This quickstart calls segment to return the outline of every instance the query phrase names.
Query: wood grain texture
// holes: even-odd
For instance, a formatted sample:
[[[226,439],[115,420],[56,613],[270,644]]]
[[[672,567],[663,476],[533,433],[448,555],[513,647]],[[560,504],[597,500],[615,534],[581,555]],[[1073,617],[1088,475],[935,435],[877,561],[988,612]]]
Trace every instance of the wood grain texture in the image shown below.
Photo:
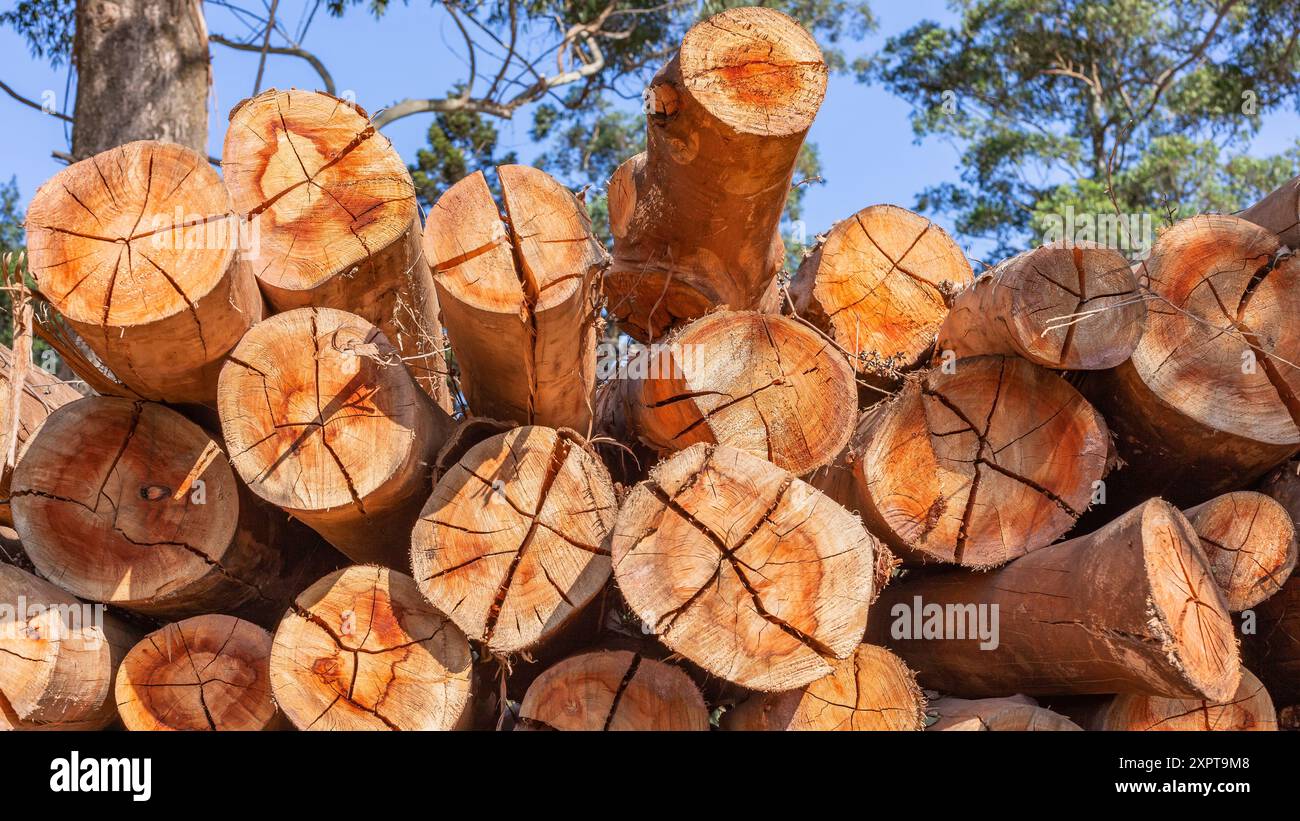
[[[1082,731],[1081,727],[1067,717],[1040,706],[1032,698],[1018,695],[1004,698],[969,699],[946,697],[930,702],[927,706],[927,713],[935,719],[926,727],[926,731]]]
[[[0,401],[0,441],[7,441],[12,430],[16,442],[16,456],[20,458],[36,431],[52,411],[82,397],[82,393],[53,375],[33,365],[28,368],[18,395],[17,409],[11,408],[8,400]],[[9,501],[13,469],[7,464],[0,464],[0,525],[12,526],[13,522]],[[10,375],[13,371],[12,351],[0,344],[0,396],[10,397]]]
[[[1277,712],[1267,690],[1251,672],[1243,668],[1239,686],[1230,698],[1220,701],[1197,699],[1175,699],[1139,694],[1119,694],[1079,713],[1079,720],[1088,730],[1123,731],[1274,731],[1278,729]]]
[[[709,713],[699,690],[687,674],[673,665],[624,650],[585,653],[571,657],[545,670],[529,687],[521,703],[519,715],[525,729],[593,731],[708,731]]]
[[[1216,583],[1224,593],[1230,611],[1236,613],[1254,607],[1279,591],[1294,569],[1297,557],[1295,526],[1291,516],[1281,504],[1262,493],[1239,491],[1222,495],[1186,511],[1185,515],[1196,531],[1209,562]]]

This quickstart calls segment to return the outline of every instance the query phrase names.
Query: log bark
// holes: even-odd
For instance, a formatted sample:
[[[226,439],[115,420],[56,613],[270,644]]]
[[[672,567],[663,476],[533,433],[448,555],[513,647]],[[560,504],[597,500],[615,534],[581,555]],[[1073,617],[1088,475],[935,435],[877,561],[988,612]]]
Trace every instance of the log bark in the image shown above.
[[[403,161],[386,138],[377,132],[365,111],[354,104],[319,92],[270,90],[242,102],[231,111],[221,164],[238,213],[248,219],[259,243],[256,272],[263,294],[276,313],[306,307],[326,307],[350,311],[378,326],[396,348],[418,384],[443,410],[452,411],[442,331],[431,275],[420,246],[421,229],[414,186]]]
[[[1080,731],[1084,729],[1063,715],[1040,706],[1033,700],[1023,695],[1003,698],[965,699],[950,697],[940,698],[927,705],[927,712],[935,716],[935,720],[925,728],[930,731]]]
[[[272,638],[263,628],[232,616],[206,614],[170,624],[150,634],[132,648],[123,661],[115,685],[117,708],[128,731],[179,730],[263,730],[271,728],[278,714],[271,696],[269,666]]]
[[[204,431],[168,407],[142,401],[96,396],[74,401],[51,414],[14,472],[12,498],[16,528],[31,561],[42,575],[78,596],[160,617],[177,618],[218,610],[261,618],[283,607],[298,584],[297,574],[317,560],[305,548],[281,539],[284,523],[258,505],[237,480],[215,442]]]
[[[466,177],[444,193],[431,211],[424,235],[424,251],[434,270],[434,281],[460,374],[460,384],[471,412],[496,419],[572,429],[589,435],[595,379],[596,289],[608,256],[594,236],[584,204],[545,172],[518,164],[498,167],[505,217],[494,200],[482,171]]]
[[[12,434],[16,444],[15,455],[20,458],[36,431],[52,411],[80,398],[81,394],[70,385],[33,365],[27,369],[22,386],[18,391],[18,402],[15,409],[7,398],[0,401],[0,441],[8,442]],[[11,527],[13,522],[9,501],[13,466],[4,461],[0,465],[0,525]],[[7,397],[12,395],[10,376],[13,372],[12,351],[0,344],[0,396]]]
[[[784,692],[755,694],[724,714],[722,724],[724,730],[898,731],[916,731],[924,728],[924,698],[916,682],[915,674],[895,655],[884,648],[863,644],[849,657],[832,663],[833,673],[798,689]]]
[[[240,225],[232,210],[230,195],[203,155],[177,145],[140,140],[115,148],[64,168],[37,191],[26,218],[29,265],[43,295],[126,388],[143,398],[174,403],[213,403],[221,363],[246,330],[262,317],[262,304],[249,258],[240,246]]]
[[[1139,694],[1120,694],[1082,708],[1072,714],[1088,730],[1115,731],[1278,731],[1277,713],[1272,700],[1261,682],[1243,667],[1240,684],[1233,696],[1220,702],[1198,699],[1175,699]]]
[[[1249,222],[1230,216],[1201,216],[1180,222],[1161,235],[1144,267],[1144,283],[1154,297],[1148,304],[1148,326],[1130,360],[1111,370],[1089,373],[1079,385],[1112,425],[1119,454],[1127,466],[1107,480],[1108,503],[1125,505],[1157,494],[1184,508],[1248,485],[1300,448],[1300,401],[1295,388],[1300,385],[1300,330],[1292,320],[1300,308],[1300,257],[1285,254],[1276,236]]]
[[[1300,175],[1284,184],[1253,205],[1240,212],[1237,216],[1261,226],[1277,235],[1281,242],[1293,251],[1300,250]]]
[[[1118,366],[1130,357],[1145,329],[1146,305],[1128,261],[1118,251],[1092,244],[1054,243],[1014,256],[981,275],[972,285],[955,295],[950,311],[939,330],[935,356],[952,355],[958,358],[984,354],[1016,355],[1047,368],[1067,370],[1100,370]]]
[[[800,149],[824,96],[829,72],[816,42],[797,22],[772,8],[732,8],[692,27],[672,61],[657,73],[646,93],[647,150],[619,166],[609,184],[609,211],[615,249],[613,263],[603,283],[609,310],[623,331],[643,343],[659,338],[675,324],[697,318],[716,306],[773,311],[780,307],[774,278],[783,265],[784,251],[778,228]]]
[[[1228,700],[1239,684],[1239,661],[1233,625],[1190,523],[1170,504],[1155,498],[1123,515],[1097,532],[1036,550],[995,571],[980,574],[956,570],[891,585],[875,605],[866,640],[889,644],[914,670],[923,686],[962,697],[988,697],[1013,692],[1040,695],[1134,692],[1171,697]],[[989,625],[995,613],[998,620],[993,643],[975,635],[971,621],[982,605]],[[922,619],[922,633],[915,631],[915,620]]]
[[[1200,539],[1216,583],[1223,592],[1230,611],[1236,613],[1252,608],[1279,591],[1294,569],[1297,557],[1295,526],[1290,515],[1282,505],[1262,493],[1239,491],[1217,497],[1184,512]]]
[[[0,702],[5,702],[16,729],[54,728],[67,729],[102,729],[117,720],[112,689],[119,664],[139,634],[98,606],[85,604],[46,581],[10,565],[0,565],[0,689]]]
[[[1108,465],[1110,443],[1103,418],[1059,375],[1018,358],[990,356],[958,360],[951,374],[935,368],[907,381],[898,397],[862,415],[858,434],[859,450],[852,462],[860,512],[868,528],[906,561],[941,561],[982,568],[992,567],[1049,544],[1068,530],[1087,506]]]
[[[712,313],[675,332],[665,341],[645,349],[628,367],[628,379],[620,381],[627,420],[641,440],[662,454],[678,451],[697,443],[723,444],[747,451],[799,476],[830,463],[848,442],[856,416],[857,392],[853,369],[819,334],[794,320],[756,312],[724,312]]]
[[[208,135],[207,102],[211,80],[207,29],[200,0],[91,0],[76,3],[73,51],[77,78],[71,153],[80,160],[135,140],[159,140],[183,145],[205,155]]]
[[[470,715],[471,649],[462,631],[423,599],[410,576],[386,568],[355,565],[324,577],[298,597],[275,633],[270,662],[271,689],[277,705],[299,730],[446,730],[459,728]]]
[[[789,290],[795,313],[819,327],[853,358],[855,368],[874,384],[890,384],[900,373],[921,364],[948,312],[947,294],[972,282],[973,270],[959,246],[939,227],[920,215],[893,205],[873,205],[836,224],[802,264]]]
[[[328,308],[308,308],[276,315],[250,331],[232,354],[219,382],[219,408],[226,442],[236,470],[254,493],[305,523],[354,561],[381,563],[396,568],[407,568],[410,532],[431,489],[430,465],[452,426],[450,418],[421,392],[381,330],[359,316]]]
[[[673,665],[627,651],[588,652],[571,657],[551,667],[535,679],[526,692],[520,707],[520,721],[525,729],[584,731],[708,731],[709,712],[698,688],[687,674]]]
[[[496,655],[524,651],[560,632],[601,590],[610,576],[609,548],[604,544],[618,508],[610,477],[600,462],[572,432],[527,425],[490,438],[471,448],[437,484],[411,535],[411,563],[419,589],[432,604],[447,614],[467,635]]]
[[[756,691],[793,690],[834,672],[834,661],[849,657],[860,643],[873,590],[875,541],[855,517],[792,474],[734,447],[701,445],[690,447],[658,465],[647,480],[633,488],[620,510],[611,539],[614,574],[618,587],[646,628],[670,648],[712,674]]]

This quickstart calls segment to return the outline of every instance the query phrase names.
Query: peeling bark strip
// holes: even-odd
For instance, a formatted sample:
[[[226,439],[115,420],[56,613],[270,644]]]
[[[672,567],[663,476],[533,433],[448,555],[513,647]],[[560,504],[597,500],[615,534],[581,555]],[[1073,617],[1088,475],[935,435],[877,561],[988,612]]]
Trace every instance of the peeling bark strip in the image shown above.
[[[176,403],[213,404],[220,365],[245,331],[262,317],[262,303],[249,261],[239,250],[239,225],[226,187],[203,155],[176,145],[141,140],[115,148],[64,168],[39,189],[27,213],[27,244],[31,269],[43,294],[122,383],[143,398]]]
[[[755,694],[724,714],[722,725],[725,730],[920,731],[924,725],[924,698],[916,682],[915,675],[898,657],[884,648],[863,644],[848,658],[832,662],[832,673],[799,689],[784,692]]]
[[[344,100],[317,92],[271,89],[234,107],[224,145],[222,166],[237,212],[251,221],[261,246],[254,270],[268,302],[276,312],[311,306],[349,310],[377,326],[398,350],[419,386],[447,412],[452,409],[438,308],[429,269],[420,249],[420,223],[414,187],[404,163],[386,138],[377,133],[364,110]]]
[[[271,687],[277,705],[299,730],[458,730],[470,716],[471,650],[463,633],[423,599],[409,575],[374,566],[352,566],[322,578],[300,595],[275,632],[270,663]]]
[[[701,693],[689,676],[676,666],[624,650],[605,652],[592,652],[573,656],[549,668],[528,687],[520,708],[520,718],[525,727],[554,730],[591,731],[708,731],[709,713]]]
[[[793,475],[761,459],[732,447],[698,444],[657,465],[648,480],[635,486],[620,510],[611,539],[614,574],[620,590],[645,627],[670,648],[711,673],[756,691],[793,690],[834,672],[833,661],[851,656],[861,639],[873,590],[875,542],[857,518]]]
[[[355,561],[407,567],[410,531],[431,488],[430,473],[432,459],[451,429],[451,418],[421,393],[386,337],[371,323],[355,315],[328,308],[308,308],[277,315],[253,328],[239,344],[221,375],[218,405],[226,443],[236,470],[254,493],[298,518]]]
[[[1176,699],[1137,694],[1121,694],[1081,706],[1069,712],[1085,729],[1107,731],[1278,731],[1277,713],[1272,700],[1263,685],[1249,670],[1242,668],[1239,686],[1230,698],[1219,701],[1196,699]]]
[[[927,712],[937,718],[925,729],[930,731],[1082,731],[1081,727],[1064,716],[1038,705],[1033,699],[1018,695],[1012,697],[968,700],[950,697],[941,698],[927,705]]]
[[[1131,358],[1111,371],[1089,373],[1079,386],[1113,425],[1119,454],[1127,466],[1108,481],[1108,504],[1159,495],[1181,506],[1193,505],[1226,491],[1243,488],[1300,448],[1300,326],[1294,321],[1300,310],[1300,256],[1279,256],[1284,250],[1276,236],[1249,222],[1230,216],[1201,216],[1182,221],[1160,235],[1143,270],[1149,289],[1157,298],[1148,302],[1147,328]]]
[[[1297,556],[1295,526],[1290,515],[1282,505],[1262,493],[1239,491],[1218,497],[1184,512],[1197,534],[1208,559],[1216,583],[1224,593],[1230,611],[1236,613],[1256,606],[1279,591],[1295,567]]]
[[[42,575],[78,596],[161,617],[173,618],[215,611],[261,614],[283,607],[295,582],[289,572],[305,560],[298,550],[280,547],[278,523],[240,486],[225,459],[215,460],[202,475],[203,492],[174,500],[171,495],[212,440],[203,430],[171,409],[148,402],[92,395],[51,413],[14,473],[12,499],[15,523],[30,559]]]
[[[647,151],[625,162],[611,178],[609,190],[610,221],[615,241],[614,262],[603,283],[609,309],[624,332],[644,343],[657,339],[674,325],[699,317],[715,306],[773,311],[780,307],[774,277],[783,265],[784,247],[777,231],[801,145],[826,92],[827,67],[815,41],[797,22],[776,10],[758,7],[728,9],[690,29],[677,55],[657,74],[647,92]]]
[[[33,366],[26,370],[16,412],[9,407],[8,401],[0,401],[0,440],[8,441],[9,433],[16,428],[17,456],[21,457],[37,429],[54,410],[82,397],[76,389],[48,373]],[[13,522],[9,501],[12,470],[6,465],[0,465],[0,525],[12,526]],[[10,375],[13,371],[12,351],[0,344],[0,396],[10,396]]]
[[[609,473],[572,433],[529,425],[491,437],[469,449],[438,482],[411,534],[411,565],[422,594],[474,640],[485,644],[491,653],[506,654],[526,650],[556,634],[602,590],[610,575],[609,551],[605,541],[618,507]]]
[[[990,356],[958,360],[953,374],[934,369],[908,380],[898,397],[866,412],[860,422],[852,465],[859,510],[869,529],[906,560],[949,562],[985,569],[1047,545],[1067,531],[1091,501],[1095,484],[1106,472],[1109,446],[1106,425],[1098,414],[1070,385],[1054,373],[1018,358]]]
[[[90,612],[91,608],[50,583],[10,565],[0,564],[0,601],[15,609],[22,600],[27,603],[27,613],[15,613],[13,622],[0,625],[0,707],[8,706],[8,723],[17,723],[19,729],[101,729],[117,719],[112,687],[120,663],[139,634],[109,614],[102,614],[98,622]],[[7,721],[0,717],[0,729]]]
[[[977,278],[972,286],[957,294],[938,334],[936,358],[951,350],[957,357],[990,354],[1016,355],[1048,368],[1068,370],[1097,370],[1115,367],[1129,358],[1143,333],[1147,309],[1128,261],[1117,251],[1091,244],[1055,243],[1013,256]]]
[[[1297,176],[1266,196],[1257,203],[1242,211],[1237,216],[1261,226],[1277,235],[1281,242],[1293,251],[1300,251],[1300,176]]]
[[[450,187],[435,204],[424,230],[424,250],[433,268],[439,299],[460,374],[460,384],[472,413],[520,423],[572,428],[586,435],[592,417],[595,376],[596,287],[609,257],[594,236],[584,204],[545,172],[525,166],[509,165],[498,167],[505,215],[499,209],[481,171]]]
[[[966,286],[973,278],[972,268],[959,246],[938,226],[910,211],[893,205],[873,205],[836,224],[802,265],[789,290],[796,313],[820,328],[853,357],[857,371],[887,383],[901,371],[918,366],[948,312],[944,291]]]
[[[956,570],[891,585],[874,606],[866,639],[889,645],[916,671],[922,686],[965,697],[997,696],[1010,692],[1043,695],[1133,692],[1179,698],[1229,699],[1239,684],[1239,661],[1233,625],[1194,532],[1184,516],[1163,500],[1153,499],[1117,518],[1097,532],[1036,550],[993,572],[978,573]],[[891,628],[899,604],[912,611],[919,596],[924,607],[998,607],[1000,637],[996,649],[981,649],[981,639],[893,639]]]
[[[786,317],[749,312],[716,312],[691,323],[664,342],[646,349],[628,369],[635,377],[621,382],[626,416],[643,442],[662,452],[673,452],[697,443],[721,443],[752,453],[800,476],[832,461],[848,442],[856,415],[857,391],[852,368],[818,333]]]
[[[231,616],[214,614],[197,616],[169,625],[146,636],[124,657],[115,685],[117,708],[128,731],[177,730],[264,730],[270,728],[278,713],[270,689],[269,666],[272,638],[263,628]]]

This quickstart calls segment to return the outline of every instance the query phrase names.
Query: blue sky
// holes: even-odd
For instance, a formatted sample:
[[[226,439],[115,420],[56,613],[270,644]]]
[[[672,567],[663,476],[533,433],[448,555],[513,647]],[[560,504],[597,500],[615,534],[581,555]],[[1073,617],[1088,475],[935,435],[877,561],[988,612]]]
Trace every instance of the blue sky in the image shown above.
[[[957,148],[934,138],[916,145],[908,119],[909,106],[882,88],[860,84],[848,76],[832,77],[827,96],[810,136],[820,149],[826,184],[808,191],[805,218],[810,235],[870,204],[887,202],[910,206],[923,188],[956,177]],[[359,103],[371,112],[405,97],[439,96],[465,72],[459,36],[451,21],[423,0],[412,0],[409,6],[395,1],[387,15],[377,22],[359,7],[340,19],[318,11],[303,44],[324,60],[341,91],[350,89]],[[62,166],[49,152],[68,148],[62,122],[0,96],[0,109],[5,127],[0,130],[0,180],[15,175],[25,198]],[[252,92],[259,55],[212,45],[214,80],[209,151],[219,156],[229,108]],[[30,57],[25,41],[7,27],[0,30],[0,79],[27,96],[38,100],[46,89],[53,91],[61,105],[67,70]],[[924,19],[951,21],[954,17],[943,0],[877,0],[872,4],[881,25],[860,47],[845,45],[849,53],[873,51],[889,37]],[[271,56],[262,86],[319,88],[319,79],[306,63],[293,57]],[[416,115],[387,126],[385,132],[408,162],[423,144],[431,115]],[[1271,154],[1291,146],[1297,135],[1293,111],[1267,121],[1252,150]],[[515,120],[498,122],[504,150],[515,150],[524,162],[538,153],[528,134],[531,116],[526,108]],[[206,6],[209,30],[243,40],[251,31],[229,12],[209,2]],[[309,0],[280,0],[279,17],[290,29],[298,26],[313,3]],[[949,229],[952,221],[943,215],[929,215]],[[980,257],[981,243],[967,246],[970,255]],[[239,0],[251,9],[261,5],[261,0]],[[13,0],[0,0],[0,8],[11,7]]]

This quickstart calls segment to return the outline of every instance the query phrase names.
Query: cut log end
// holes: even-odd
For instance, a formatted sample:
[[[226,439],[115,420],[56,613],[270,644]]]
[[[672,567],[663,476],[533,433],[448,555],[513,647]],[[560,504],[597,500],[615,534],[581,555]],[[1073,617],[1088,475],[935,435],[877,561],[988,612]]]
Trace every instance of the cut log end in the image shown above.
[[[856,518],[815,489],[762,459],[730,447],[696,445],[659,464],[649,479],[634,488],[621,508],[612,538],[614,574],[627,601],[648,630],[671,648],[712,673],[753,690],[770,691],[795,689],[833,672],[833,661],[850,656],[861,639],[873,590],[875,542]]]
[[[503,655],[526,650],[556,633],[599,593],[610,576],[610,558],[605,541],[618,507],[607,470],[573,433],[530,425],[493,436],[469,449],[438,482],[411,536],[411,560],[416,581],[427,599],[450,616],[471,639],[484,643],[491,652]]]
[[[1040,706],[1032,699],[1022,696],[1015,697],[979,699],[940,698],[928,705],[927,712],[936,718],[925,728],[929,731],[1082,731],[1081,727],[1069,718]]]
[[[271,636],[262,628],[234,617],[213,614],[194,617],[169,625],[145,637],[124,658],[115,686],[118,711],[127,730],[265,730],[278,714],[271,697],[269,674]]]
[[[1278,729],[1277,714],[1272,700],[1261,682],[1252,673],[1242,668],[1239,686],[1229,698],[1219,701],[1175,699],[1135,694],[1119,694],[1089,715],[1088,729],[1114,731],[1274,731]]]
[[[458,728],[469,715],[472,658],[468,641],[458,628],[424,601],[410,576],[375,566],[353,566],[326,576],[301,594],[278,627],[271,650],[270,675],[275,702],[296,727],[303,730],[445,730]]]
[[[1289,513],[1281,504],[1262,493],[1239,491],[1220,496],[1185,512],[1196,531],[1207,557],[1216,583],[1224,593],[1230,611],[1239,612],[1254,607],[1278,592],[1291,574],[1296,562],[1295,526]]]
[[[675,666],[630,652],[620,651],[585,653],[562,661],[541,674],[528,688],[520,708],[520,719],[526,728],[536,729],[591,731],[595,730],[708,731],[709,714],[701,693],[687,674]]]
[[[799,689],[780,693],[755,694],[724,715],[723,728],[729,730],[780,730],[915,731],[924,728],[924,698],[911,671],[901,659],[883,648],[862,644],[849,658],[833,661],[830,674]]]

